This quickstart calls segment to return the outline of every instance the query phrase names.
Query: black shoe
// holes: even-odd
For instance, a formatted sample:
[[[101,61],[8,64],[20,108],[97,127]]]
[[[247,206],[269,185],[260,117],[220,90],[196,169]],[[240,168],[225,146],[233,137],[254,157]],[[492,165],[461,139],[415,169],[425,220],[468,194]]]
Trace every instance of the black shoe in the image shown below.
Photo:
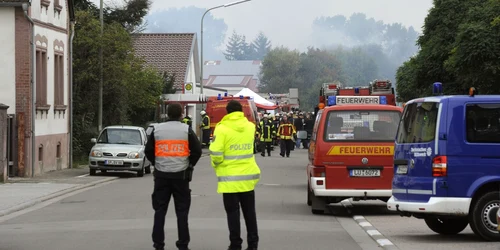
[[[265,157],[265,153],[261,153],[261,156]]]
[[[258,248],[248,248],[245,250],[258,250]]]
[[[269,152],[268,154],[269,158],[271,155]]]
[[[285,156],[289,158],[291,156],[289,155]]]
[[[228,247],[228,249],[226,250],[242,250],[242,248],[234,248]]]
[[[279,154],[283,157],[285,157],[285,155],[281,153]]]

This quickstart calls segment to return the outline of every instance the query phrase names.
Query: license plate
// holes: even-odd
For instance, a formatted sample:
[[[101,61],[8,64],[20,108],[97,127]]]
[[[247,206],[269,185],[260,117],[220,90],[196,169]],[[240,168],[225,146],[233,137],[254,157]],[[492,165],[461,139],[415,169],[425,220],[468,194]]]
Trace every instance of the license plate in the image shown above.
[[[105,160],[104,163],[106,165],[123,165],[123,161],[117,160]]]
[[[357,177],[376,177],[380,176],[380,170],[378,169],[354,169],[350,171],[350,176]]]
[[[408,170],[408,166],[406,165],[398,165],[397,167],[396,174],[400,174],[402,175],[407,174]]]

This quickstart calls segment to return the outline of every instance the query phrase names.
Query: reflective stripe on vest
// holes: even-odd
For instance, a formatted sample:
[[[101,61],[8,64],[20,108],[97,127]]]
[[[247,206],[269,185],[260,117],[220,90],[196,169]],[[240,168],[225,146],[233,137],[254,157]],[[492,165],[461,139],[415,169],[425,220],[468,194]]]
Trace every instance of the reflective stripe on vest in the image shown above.
[[[154,132],[155,140],[155,169],[162,172],[179,172],[187,169],[189,162],[188,158],[189,156],[189,145],[188,140],[189,126],[178,121],[170,121],[157,125]]]
[[[251,175],[247,175],[229,176],[222,176],[218,177],[218,181],[221,182],[238,181],[255,180],[261,179],[260,178],[260,174],[255,174]]]

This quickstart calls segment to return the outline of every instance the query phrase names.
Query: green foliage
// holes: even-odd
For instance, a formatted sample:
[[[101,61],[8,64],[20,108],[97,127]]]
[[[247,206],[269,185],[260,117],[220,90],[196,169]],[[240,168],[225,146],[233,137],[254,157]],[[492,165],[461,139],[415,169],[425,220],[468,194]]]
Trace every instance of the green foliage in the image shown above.
[[[273,49],[267,54],[262,63],[260,82],[261,80],[260,92],[283,93],[287,93],[289,88],[299,88],[300,107],[304,110],[312,110],[318,103],[318,99],[319,91],[323,83],[336,82],[341,82],[348,86],[367,86],[369,82],[379,77],[377,65],[361,48],[357,48],[350,50],[339,48],[332,50],[322,50],[315,48],[308,48],[307,53],[300,53],[294,49],[293,51],[283,47]]]
[[[102,43],[103,49],[103,67],[104,71],[103,84],[103,126],[121,124],[142,125],[154,118],[154,109],[164,86],[163,78],[157,71],[145,65],[144,61],[134,56],[130,33],[120,23],[114,22],[104,25],[104,34],[101,39],[99,20],[89,11],[76,11],[77,24],[75,33],[73,66],[74,78],[74,158],[78,159],[87,155],[92,145],[90,139],[98,135],[97,127],[98,93],[100,75],[99,50]]]
[[[422,49],[417,55],[399,68],[397,75],[397,87],[400,100],[405,101],[421,96],[430,95],[432,83],[438,81],[443,82],[445,94],[464,94],[468,88],[474,86],[483,94],[499,93],[500,73],[500,26],[496,20],[500,19],[500,0],[472,0],[468,1],[452,0],[434,1],[434,6],[430,11],[425,21],[423,35],[417,40]]]
[[[227,60],[262,60],[265,56],[271,49],[271,43],[264,33],[260,32],[253,42],[247,43],[245,35],[240,35],[234,31],[228,42],[226,46],[226,52],[223,53]]]

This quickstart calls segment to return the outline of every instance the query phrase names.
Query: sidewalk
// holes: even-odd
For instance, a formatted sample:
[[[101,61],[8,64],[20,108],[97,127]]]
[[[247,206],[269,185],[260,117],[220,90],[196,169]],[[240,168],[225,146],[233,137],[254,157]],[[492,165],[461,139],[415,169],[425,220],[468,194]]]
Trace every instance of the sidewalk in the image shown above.
[[[87,166],[80,166],[73,169],[67,169],[45,173],[44,175],[31,178],[21,178],[19,177],[9,178],[7,183],[3,184],[0,183],[0,217],[31,207],[39,203],[82,189],[120,178],[131,178],[136,177],[134,173],[123,172],[99,173],[95,176],[88,176],[89,171]],[[209,149],[202,149],[202,157],[209,156]]]
[[[44,175],[33,178],[9,178],[8,182],[4,184],[0,184],[0,217],[25,209],[50,199],[58,197],[74,191],[97,185],[101,183],[108,182],[122,177],[128,177],[127,173],[111,173],[115,175],[98,174],[98,176],[87,176],[88,168],[84,166],[73,169],[67,169],[45,173]]]

